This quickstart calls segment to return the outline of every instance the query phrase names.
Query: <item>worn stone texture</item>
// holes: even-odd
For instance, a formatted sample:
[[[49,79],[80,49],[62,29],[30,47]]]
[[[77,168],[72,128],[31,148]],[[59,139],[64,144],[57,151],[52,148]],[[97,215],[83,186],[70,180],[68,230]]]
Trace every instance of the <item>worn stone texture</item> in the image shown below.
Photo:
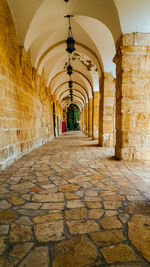
[[[142,254],[147,261],[150,262],[150,216],[145,216],[141,214],[137,214],[132,217],[128,224],[129,227],[128,236],[129,234],[129,238],[133,244]],[[136,224],[136,228],[135,226]]]
[[[99,142],[100,146],[105,147],[114,147],[115,145],[115,89],[115,80],[111,73],[104,73],[104,76],[100,78],[104,80],[102,82],[101,80],[100,101],[100,114],[99,118],[100,122],[99,139]]]
[[[99,137],[99,105],[100,93],[98,92],[94,92],[93,105],[93,137],[94,139],[98,139]]]
[[[29,52],[28,54],[23,47],[19,47],[16,35],[15,28],[9,8],[6,0],[2,0],[0,6],[0,12],[1,16],[0,25],[0,81],[0,123],[1,127],[0,136],[1,143],[0,144],[0,169],[3,169],[13,163],[18,158],[50,140],[53,138],[53,112],[52,108],[53,102],[50,92],[45,86],[44,75],[38,76],[35,69],[32,68]],[[57,103],[57,113],[61,122],[62,114],[58,109],[60,108]]]
[[[116,64],[117,71],[116,90],[116,157],[119,159],[134,161],[132,160],[150,160],[150,91],[150,78],[149,74],[150,66],[150,42],[147,43],[148,39],[146,34],[140,34],[132,33],[123,35],[118,43],[118,49],[114,61]]]

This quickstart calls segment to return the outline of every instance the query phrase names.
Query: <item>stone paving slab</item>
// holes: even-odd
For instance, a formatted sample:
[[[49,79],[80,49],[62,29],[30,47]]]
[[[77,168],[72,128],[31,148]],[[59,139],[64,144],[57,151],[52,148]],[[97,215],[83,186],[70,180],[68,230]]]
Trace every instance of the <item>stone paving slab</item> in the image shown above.
[[[1,186],[0,195],[0,267],[12,266],[29,267],[96,267],[94,266],[129,267],[150,266],[150,189],[148,185],[149,181],[150,168],[147,163],[115,161],[113,155],[115,149],[109,148],[101,148],[96,145],[96,141],[86,137],[80,132],[68,132],[27,155],[15,163],[0,174],[0,182]]]

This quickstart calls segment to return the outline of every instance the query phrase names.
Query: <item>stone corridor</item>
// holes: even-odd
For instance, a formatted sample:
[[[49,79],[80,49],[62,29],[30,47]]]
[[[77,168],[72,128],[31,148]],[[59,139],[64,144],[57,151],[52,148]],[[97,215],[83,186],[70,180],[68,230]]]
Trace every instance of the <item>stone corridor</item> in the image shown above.
[[[30,153],[19,160],[0,174],[0,184],[1,188],[0,195],[0,266],[11,267],[11,266],[30,267],[77,267],[106,266],[129,267],[150,266],[150,190],[146,182],[146,178],[150,168],[148,163],[129,163],[121,161],[115,161],[113,149],[103,148],[97,146],[96,142],[85,136],[80,132],[68,132]]]

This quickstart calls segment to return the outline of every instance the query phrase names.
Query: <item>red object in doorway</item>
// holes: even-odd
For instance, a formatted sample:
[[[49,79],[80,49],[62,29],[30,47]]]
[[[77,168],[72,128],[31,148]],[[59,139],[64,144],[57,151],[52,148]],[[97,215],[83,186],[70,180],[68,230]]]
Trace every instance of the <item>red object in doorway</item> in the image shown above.
[[[65,126],[65,122],[63,120],[62,125],[62,132],[65,132],[66,131]]]

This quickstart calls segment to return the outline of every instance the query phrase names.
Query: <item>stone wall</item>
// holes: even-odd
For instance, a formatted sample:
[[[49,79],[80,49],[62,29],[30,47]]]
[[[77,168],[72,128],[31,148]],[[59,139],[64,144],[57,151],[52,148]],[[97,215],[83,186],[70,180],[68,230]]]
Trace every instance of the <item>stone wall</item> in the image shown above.
[[[52,104],[53,104],[49,90],[45,86],[44,77],[43,73],[40,78],[36,73],[36,70],[32,68],[29,54],[23,48],[18,46],[15,29],[10,11],[6,0],[0,0],[0,79],[0,169],[3,169],[13,163],[18,158],[53,138],[53,113]]]
[[[117,70],[116,95],[116,157],[120,159],[127,160],[150,160],[150,34],[136,33],[126,34],[122,36],[118,43],[117,53],[114,60],[116,64]]]

